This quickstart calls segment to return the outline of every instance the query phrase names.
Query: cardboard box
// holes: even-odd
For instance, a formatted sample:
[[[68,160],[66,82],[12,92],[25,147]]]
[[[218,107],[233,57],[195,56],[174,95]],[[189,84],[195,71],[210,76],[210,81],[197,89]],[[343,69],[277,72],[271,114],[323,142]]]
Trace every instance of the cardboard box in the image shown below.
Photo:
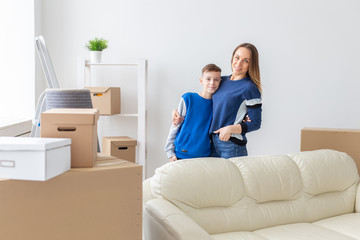
[[[120,97],[120,88],[118,87],[85,87],[90,90],[93,107],[99,110],[99,114],[102,115],[107,115],[120,114],[121,110]]]
[[[6,180],[0,180],[0,223],[1,239],[12,240],[24,239],[29,240],[95,240],[104,239],[108,240],[122,239],[141,240],[142,236],[142,166],[116,159],[105,160],[100,162],[108,165],[95,164],[94,168],[74,168],[67,172],[45,182]]]
[[[331,149],[343,152],[345,152],[351,156],[354,160],[360,174],[360,130],[352,129],[338,129],[316,128],[305,128],[301,130],[301,144],[300,151],[308,151],[320,149]]]
[[[60,109],[51,109],[41,114],[41,137],[64,138],[72,138],[71,153],[71,167],[93,167],[95,161],[97,156],[97,121],[99,117],[97,109],[64,109],[58,108]]]
[[[0,177],[3,178],[26,180],[45,181],[65,172],[69,170],[71,161],[70,150],[71,139],[39,138],[17,137],[0,137]]]
[[[108,161],[110,165],[111,164],[115,161],[112,160],[116,160],[116,163],[125,163],[129,162],[129,161],[122,159],[117,158],[103,153],[98,153],[97,156],[96,165],[98,166],[105,165],[109,164],[107,163]]]
[[[135,148],[137,144],[136,140],[126,136],[122,136],[118,137],[103,137],[103,142],[102,149],[104,154],[109,155],[135,163],[136,159]]]

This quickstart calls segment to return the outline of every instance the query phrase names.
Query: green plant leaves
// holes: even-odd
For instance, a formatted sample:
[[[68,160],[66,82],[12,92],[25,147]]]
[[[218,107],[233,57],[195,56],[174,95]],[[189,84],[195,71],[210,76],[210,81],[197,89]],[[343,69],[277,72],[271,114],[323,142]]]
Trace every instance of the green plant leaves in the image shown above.
[[[108,46],[108,40],[104,40],[103,38],[94,38],[93,40],[89,40],[89,42],[84,47],[90,51],[101,51],[107,48]]]

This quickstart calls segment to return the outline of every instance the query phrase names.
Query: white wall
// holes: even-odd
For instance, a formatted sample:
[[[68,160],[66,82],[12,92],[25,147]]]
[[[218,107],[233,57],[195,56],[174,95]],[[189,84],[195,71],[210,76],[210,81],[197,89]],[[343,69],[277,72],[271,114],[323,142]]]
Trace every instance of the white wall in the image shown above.
[[[35,49],[35,41],[32,43],[34,44],[35,58],[35,74],[36,78],[35,85],[35,97],[36,99],[35,104],[37,104],[38,98],[47,86],[43,72],[38,55],[38,54]],[[34,5],[35,15],[34,13],[35,21],[35,36],[41,35],[43,33],[42,28],[43,24],[42,13],[42,0],[34,0]]]
[[[1,33],[0,44],[1,48],[0,69],[0,86],[1,90],[0,101],[0,126],[2,127],[22,121],[26,121],[31,118],[33,114],[34,104],[31,100],[35,98],[34,79],[35,75],[34,66],[34,55],[32,42],[34,30],[34,23],[30,20],[34,18],[34,7],[32,2],[24,0],[6,0],[1,2],[0,15],[0,25]],[[22,108],[22,112],[17,110]],[[17,17],[21,15],[23,17]]]
[[[235,0],[216,1],[212,0],[183,1],[155,0],[105,0],[101,1],[89,0],[47,0],[42,2],[42,30],[50,52],[60,85],[66,88],[76,88],[77,56],[88,56],[83,44],[88,40],[96,36],[108,38],[110,47],[104,51],[103,61],[135,61],[139,58],[149,59],[149,77],[148,124],[149,142],[147,175],[151,176],[156,168],[167,162],[163,149],[170,124],[170,112],[175,108],[182,93],[201,90],[198,81],[201,68],[208,63],[216,63],[222,68],[224,74],[230,74],[230,59],[232,50],[241,42],[250,42],[256,45],[260,53],[260,63],[263,86],[263,124],[261,130],[248,134],[248,150],[250,155],[267,154],[278,154],[299,151],[301,128],[309,127],[360,128],[360,111],[356,109],[360,102],[359,60],[360,52],[360,34],[358,30],[360,2],[356,0],[339,1],[335,0],[304,0],[300,1],[276,0],[257,0],[253,1]],[[113,128],[124,129],[119,120],[111,126],[107,122],[103,124],[108,132],[114,133]],[[110,76],[104,74],[106,78],[117,79],[119,74],[114,69]],[[133,84],[131,78],[120,86],[130,89]]]

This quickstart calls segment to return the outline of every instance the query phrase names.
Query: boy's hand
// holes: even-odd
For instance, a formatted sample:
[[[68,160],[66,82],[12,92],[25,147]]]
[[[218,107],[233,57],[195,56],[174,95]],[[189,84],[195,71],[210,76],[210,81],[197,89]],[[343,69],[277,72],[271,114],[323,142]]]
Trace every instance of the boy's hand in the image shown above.
[[[177,161],[177,157],[175,155],[171,157],[170,156],[169,161],[172,162]]]
[[[243,122],[251,122],[251,120],[249,116],[247,115],[246,115],[243,120]]]
[[[184,121],[184,117],[181,117],[177,109],[176,109],[172,111],[172,124],[173,122],[174,126],[178,126],[180,124]]]

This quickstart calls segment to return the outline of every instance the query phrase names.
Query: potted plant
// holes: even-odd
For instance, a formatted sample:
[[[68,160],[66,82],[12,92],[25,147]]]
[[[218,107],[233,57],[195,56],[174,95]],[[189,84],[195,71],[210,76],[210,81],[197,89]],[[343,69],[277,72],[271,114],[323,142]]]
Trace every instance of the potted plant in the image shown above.
[[[108,40],[104,40],[103,38],[94,38],[93,40],[89,40],[85,47],[87,49],[90,51],[90,62],[93,63],[100,63],[101,61],[101,57],[102,51],[108,47]]]

